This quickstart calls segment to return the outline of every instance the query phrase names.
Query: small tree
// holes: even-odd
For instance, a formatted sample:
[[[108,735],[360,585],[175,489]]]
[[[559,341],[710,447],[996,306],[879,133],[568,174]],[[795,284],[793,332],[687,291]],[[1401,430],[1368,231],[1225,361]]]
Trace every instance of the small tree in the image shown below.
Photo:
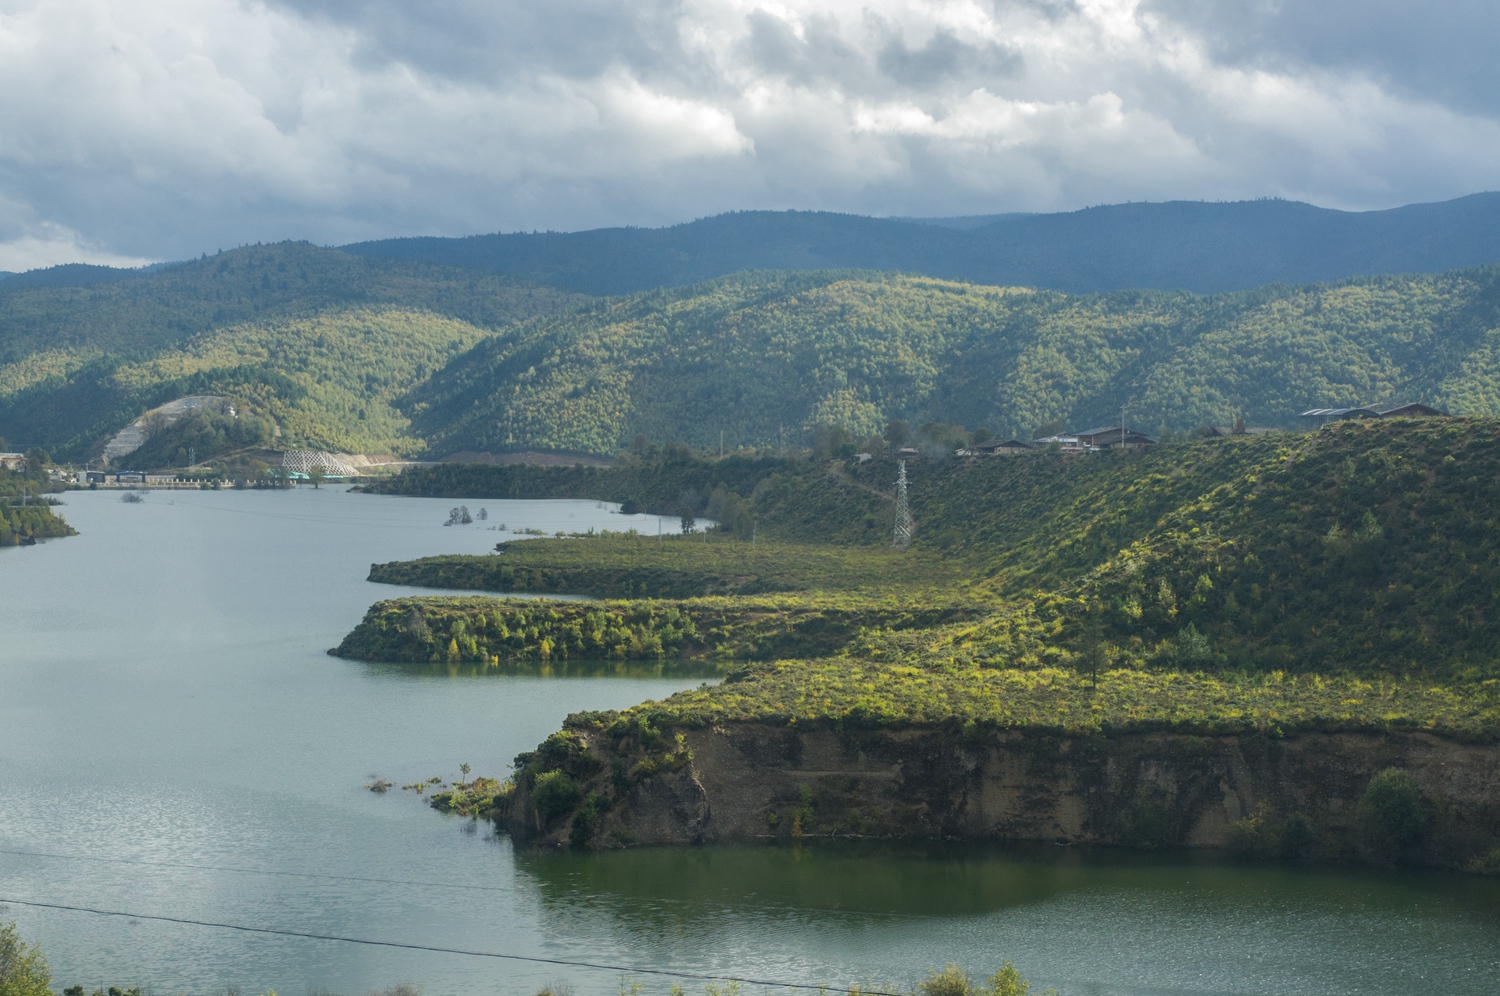
[[[52,977],[44,955],[39,949],[21,941],[16,925],[12,923],[0,923],[0,996],[53,996],[50,988]]]
[[[689,489],[680,495],[678,503],[679,512],[681,517],[681,529],[684,534],[695,532],[697,510],[699,506],[700,499],[698,494],[695,490]]]
[[[884,432],[884,439],[892,449],[898,449],[907,445],[911,438],[910,424],[903,420],[895,419],[888,423]]]
[[[319,463],[315,463],[308,469],[308,477],[315,489],[319,489],[326,476],[324,468]]]
[[[1426,835],[1432,821],[1434,809],[1408,772],[1397,768],[1388,768],[1373,776],[1356,807],[1356,816],[1364,843],[1375,853],[1388,857],[1401,848],[1417,843]]]
[[[468,776],[471,770],[471,766],[466,762],[460,764],[461,778],[461,783],[466,783],[468,779]]]

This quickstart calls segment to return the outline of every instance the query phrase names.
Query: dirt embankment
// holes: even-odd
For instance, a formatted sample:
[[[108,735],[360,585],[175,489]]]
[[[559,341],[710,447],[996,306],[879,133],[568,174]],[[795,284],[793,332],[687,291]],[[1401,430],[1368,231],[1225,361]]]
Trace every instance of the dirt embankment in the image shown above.
[[[1023,731],[972,734],[942,729],[847,731],[727,723],[720,727],[621,734],[597,727],[577,727],[551,738],[522,770],[516,789],[493,814],[518,842],[605,848],[642,844],[692,844],[755,838],[836,835],[986,839],[1136,846],[1221,848],[1253,853],[1384,862],[1399,860],[1483,870],[1500,856],[1500,745],[1464,744],[1424,734],[1385,735],[1337,734],[1195,736],[1157,733],[1079,736]],[[1369,801],[1373,777],[1399,768],[1410,797]]]

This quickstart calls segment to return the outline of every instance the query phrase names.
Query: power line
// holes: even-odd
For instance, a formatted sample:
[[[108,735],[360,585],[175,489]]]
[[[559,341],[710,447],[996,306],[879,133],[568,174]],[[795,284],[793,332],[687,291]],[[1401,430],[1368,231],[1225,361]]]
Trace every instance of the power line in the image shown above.
[[[474,884],[392,879],[388,878],[277,870],[125,858],[114,858],[8,849],[0,849],[0,854],[4,854],[62,860],[85,861],[201,871],[209,871],[295,878],[359,882],[364,883],[419,886],[429,888],[447,888],[480,891],[511,892],[510,888]]]
[[[260,927],[161,915],[134,913],[55,903],[0,897],[0,903],[35,908],[86,913],[102,916],[207,927],[256,934],[279,936],[446,954],[600,970],[628,974],[645,974],[705,981],[737,982],[764,987],[826,992],[830,989],[825,985],[726,976],[666,969],[661,969],[453,948],[407,942],[386,941],[266,927]],[[860,996],[908,996],[900,993],[861,989]]]
[[[408,880],[369,876],[359,876],[193,863],[32,851],[20,849],[0,848],[0,854],[60,860],[129,865],[199,871],[206,871],[302,879],[417,886],[429,888],[505,893],[515,891],[509,887],[424,880]],[[907,914],[884,911],[857,911],[834,907],[828,908],[797,905],[789,907],[798,911],[867,917],[910,918]],[[654,902],[686,906],[714,905],[704,900],[688,900],[657,897]]]

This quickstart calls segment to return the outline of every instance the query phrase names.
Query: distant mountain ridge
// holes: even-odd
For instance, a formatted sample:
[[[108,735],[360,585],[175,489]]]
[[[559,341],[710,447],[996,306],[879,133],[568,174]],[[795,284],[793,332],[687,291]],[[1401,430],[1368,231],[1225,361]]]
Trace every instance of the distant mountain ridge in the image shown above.
[[[663,228],[609,228],[575,232],[512,233],[454,237],[403,237],[348,244],[340,250],[369,259],[405,260],[494,272],[591,294],[613,295],[695,283],[746,270],[862,269],[892,271],[992,285],[1034,287],[1078,294],[1143,289],[1221,293],[1280,283],[1299,285],[1377,274],[1434,273],[1500,262],[1500,192],[1486,192],[1451,200],[1368,212],[1348,212],[1277,199],[1231,202],[1179,201],[1106,205],[1061,213],[879,218],[827,212],[791,211],[736,211]],[[0,293],[36,286],[90,286],[184,264],[166,261],[137,269],[73,263],[16,273],[0,272]]]
[[[1026,286],[1081,294],[1141,288],[1218,294],[1276,283],[1305,284],[1375,274],[1441,272],[1500,261],[1500,193],[1481,193],[1459,199],[1371,212],[1344,212],[1291,201],[1130,203],[1052,214],[977,216],[948,219],[885,219],[821,212],[735,212],[659,229],[613,228],[571,233],[499,234],[454,238],[424,237],[361,242],[342,247],[345,252],[373,258],[405,259],[487,270],[594,294],[618,294],[698,282],[746,270],[874,269],[1003,286]]]

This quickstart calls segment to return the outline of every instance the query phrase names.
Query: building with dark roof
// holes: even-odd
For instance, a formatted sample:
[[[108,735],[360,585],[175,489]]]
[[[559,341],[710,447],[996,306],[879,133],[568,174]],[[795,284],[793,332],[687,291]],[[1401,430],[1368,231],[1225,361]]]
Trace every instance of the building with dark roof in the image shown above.
[[[1422,403],[1408,402],[1406,403],[1386,403],[1338,408],[1319,408],[1311,409],[1300,414],[1299,418],[1313,422],[1319,425],[1332,421],[1355,418],[1430,417],[1447,415],[1448,413]]]
[[[964,453],[972,455],[989,455],[1022,453],[1031,449],[1033,445],[1017,439],[993,439],[970,446]]]
[[[1081,431],[1073,434],[1082,448],[1092,450],[1115,448],[1138,448],[1155,444],[1156,440],[1148,435],[1135,429],[1116,425]]]

